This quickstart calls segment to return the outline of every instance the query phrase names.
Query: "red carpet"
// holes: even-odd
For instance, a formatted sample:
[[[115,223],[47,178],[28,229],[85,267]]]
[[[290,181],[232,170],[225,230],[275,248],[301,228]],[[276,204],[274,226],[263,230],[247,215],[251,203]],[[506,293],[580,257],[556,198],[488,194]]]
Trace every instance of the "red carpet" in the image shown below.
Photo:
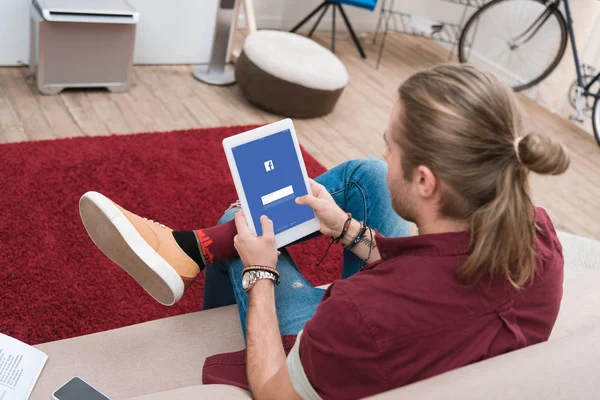
[[[192,229],[216,224],[223,211],[237,198],[221,144],[223,138],[249,129],[249,127],[228,127],[163,133],[58,140],[0,145],[0,331],[30,344],[34,344],[87,334],[179,314],[201,310],[203,279],[199,278],[193,286],[174,307],[165,307],[154,301],[123,271],[107,259],[93,244],[85,232],[78,214],[78,200],[85,191],[94,190],[101,192],[132,211],[165,224],[174,229]],[[328,245],[325,237],[291,248],[294,257],[306,277],[315,285],[327,283],[339,277],[341,268],[341,251],[337,248],[319,268],[313,266]],[[309,175],[315,177],[326,169],[305,151],[304,155]]]

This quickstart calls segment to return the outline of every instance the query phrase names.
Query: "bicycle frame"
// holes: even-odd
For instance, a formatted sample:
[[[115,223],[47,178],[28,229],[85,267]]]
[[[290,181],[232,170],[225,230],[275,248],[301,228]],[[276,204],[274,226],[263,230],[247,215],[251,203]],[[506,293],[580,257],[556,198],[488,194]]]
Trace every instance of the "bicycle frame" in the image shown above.
[[[600,98],[600,93],[590,93],[591,86],[600,79],[600,73],[594,76],[592,80],[586,84],[584,84],[574,33],[573,27],[573,23],[570,10],[569,0],[549,0],[545,2],[546,8],[534,22],[522,33],[513,39],[510,44],[511,48],[519,47],[531,40],[546,22],[554,11],[559,9],[561,1],[564,3],[567,26],[569,37],[571,41],[573,56],[576,69],[578,86],[581,90],[581,94],[585,96],[591,96],[596,98]]]
[[[565,8],[565,14],[567,22],[567,26],[572,48],[573,56],[575,64],[576,69],[578,86],[583,90],[582,93],[585,96],[591,96],[596,98],[600,98],[600,93],[591,93],[590,89],[593,84],[600,79],[600,73],[597,74],[591,81],[584,85],[577,49],[574,33],[572,19],[570,9],[569,0],[563,0]]]

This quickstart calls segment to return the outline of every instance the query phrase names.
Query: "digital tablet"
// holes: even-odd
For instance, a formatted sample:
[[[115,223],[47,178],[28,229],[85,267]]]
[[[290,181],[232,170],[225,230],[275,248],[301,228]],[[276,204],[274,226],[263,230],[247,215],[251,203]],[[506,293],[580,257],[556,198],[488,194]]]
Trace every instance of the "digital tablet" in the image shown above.
[[[293,125],[289,118],[223,139],[223,145],[241,206],[250,228],[258,237],[262,235],[260,216],[265,215],[273,221],[277,249],[319,230],[320,222],[309,206],[295,204],[295,198],[311,193],[308,176]]]

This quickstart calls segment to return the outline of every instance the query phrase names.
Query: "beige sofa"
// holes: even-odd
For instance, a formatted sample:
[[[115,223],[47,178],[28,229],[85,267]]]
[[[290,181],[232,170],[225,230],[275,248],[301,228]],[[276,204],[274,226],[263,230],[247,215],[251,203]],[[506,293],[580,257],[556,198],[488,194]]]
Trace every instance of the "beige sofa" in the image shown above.
[[[244,345],[235,305],[217,309],[178,316],[37,346],[49,355],[49,359],[30,398],[47,400],[59,386],[74,376],[80,376],[114,399],[158,400],[163,399],[248,399],[250,394],[238,388],[219,385],[201,385],[201,375],[204,359],[211,354],[242,349]],[[565,273],[564,296],[559,316],[550,341],[465,367],[373,397],[377,399],[485,399],[490,400],[511,399],[600,399],[600,242],[560,233],[565,255]]]

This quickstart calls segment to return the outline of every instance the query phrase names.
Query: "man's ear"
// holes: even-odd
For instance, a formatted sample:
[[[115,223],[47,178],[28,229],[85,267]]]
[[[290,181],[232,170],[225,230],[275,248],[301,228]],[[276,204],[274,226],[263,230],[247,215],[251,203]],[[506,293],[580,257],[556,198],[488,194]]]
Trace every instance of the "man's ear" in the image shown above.
[[[427,166],[421,165],[415,169],[415,181],[413,181],[417,183],[417,191],[419,195],[423,198],[431,198],[436,192],[438,185],[437,177],[433,173]]]

